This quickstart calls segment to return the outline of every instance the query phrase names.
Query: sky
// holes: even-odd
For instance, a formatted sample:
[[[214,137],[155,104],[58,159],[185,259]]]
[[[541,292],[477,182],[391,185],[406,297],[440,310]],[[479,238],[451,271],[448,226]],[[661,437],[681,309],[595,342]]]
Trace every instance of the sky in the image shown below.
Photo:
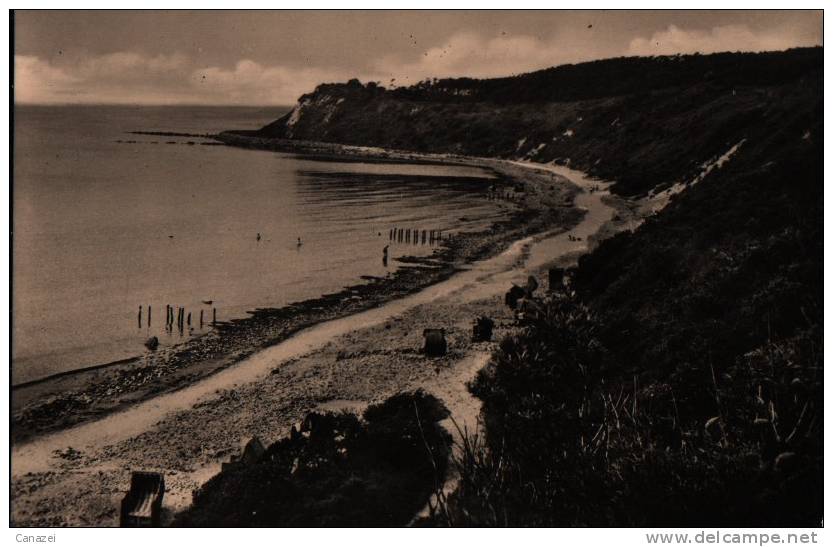
[[[65,104],[147,104],[290,105],[320,83],[346,81],[352,78],[390,85],[408,85],[429,77],[463,76],[488,77],[511,75],[562,64],[622,56],[728,51],[765,51],[823,44],[822,11],[766,11],[343,11],[17,11],[14,18],[14,95],[16,103]]]

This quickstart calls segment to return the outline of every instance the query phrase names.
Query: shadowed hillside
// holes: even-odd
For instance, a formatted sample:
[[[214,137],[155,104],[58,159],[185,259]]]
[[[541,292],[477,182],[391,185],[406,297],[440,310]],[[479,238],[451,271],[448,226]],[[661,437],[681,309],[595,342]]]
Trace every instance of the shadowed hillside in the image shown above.
[[[708,55],[616,59],[562,66],[515,77],[480,80],[465,78],[427,81],[410,87],[388,90],[373,83],[324,84],[302,98],[290,113],[260,130],[260,136],[379,146],[428,152],[443,152],[561,162],[617,183],[614,190],[630,196],[694,178],[706,162],[721,155],[743,139],[774,132],[802,116],[813,116],[821,113],[822,49],[812,48],[760,54],[729,53]]]
[[[464,480],[439,522],[452,525],[647,526],[819,526],[823,505],[823,158],[821,113],[814,120],[802,119],[761,137],[755,146],[743,147],[732,160],[674,199],[668,207],[636,230],[613,237],[580,260],[569,293],[559,292],[541,301],[542,312],[523,321],[520,334],[505,341],[471,388],[484,403],[487,444],[472,447],[459,464]],[[811,128],[797,138],[800,128]]]
[[[520,320],[518,333],[506,339],[470,388],[483,402],[485,439],[471,439],[457,464],[461,487],[434,514],[434,524],[506,526],[701,526],[820,525],[822,515],[823,347],[823,146],[822,49],[816,48],[773,53],[618,59],[560,67],[515,77],[490,80],[455,79],[433,81],[389,91],[372,84],[323,85],[302,99],[292,112],[261,130],[259,136],[558,162],[615,182],[614,191],[625,196],[647,196],[676,184],[684,190],[635,230],[612,237],[580,260],[568,289],[556,289]]]

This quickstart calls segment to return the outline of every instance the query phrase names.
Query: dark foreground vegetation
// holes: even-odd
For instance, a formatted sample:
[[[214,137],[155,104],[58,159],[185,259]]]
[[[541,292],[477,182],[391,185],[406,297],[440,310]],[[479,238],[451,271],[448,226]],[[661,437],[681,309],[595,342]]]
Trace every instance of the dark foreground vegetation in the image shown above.
[[[637,229],[612,238],[581,259],[568,288],[556,290],[521,320],[519,333],[506,340],[470,388],[483,402],[484,437],[469,439],[457,464],[461,478],[457,492],[441,502],[431,522],[443,526],[820,526],[823,502],[823,209],[822,49],[815,48],[765,54],[724,54],[599,61],[495,80],[437,80],[391,91],[374,84],[324,85],[302,98],[293,112],[259,131],[259,136],[501,157],[567,164],[616,183],[612,189],[622,195],[642,197],[677,183],[700,179]],[[722,167],[706,172],[703,167],[738,144],[737,151]]]
[[[474,439],[460,465],[464,481],[437,521],[451,525],[662,526],[820,526],[823,506],[823,432],[822,127],[820,102],[814,102],[769,131],[749,130],[750,139],[730,162],[687,191],[633,233],[621,233],[581,259],[570,288],[542,302],[543,311],[527,318],[520,335],[507,340],[470,388],[484,403],[486,441]]]
[[[301,430],[274,444],[254,463],[231,466],[205,484],[195,495],[193,506],[175,518],[174,526],[223,527],[267,526],[272,527],[338,527],[403,526],[409,523],[444,479],[451,441],[449,435],[438,423],[449,415],[444,406],[434,397],[420,391],[395,396],[378,405],[370,406],[361,418],[349,413],[308,414]]]

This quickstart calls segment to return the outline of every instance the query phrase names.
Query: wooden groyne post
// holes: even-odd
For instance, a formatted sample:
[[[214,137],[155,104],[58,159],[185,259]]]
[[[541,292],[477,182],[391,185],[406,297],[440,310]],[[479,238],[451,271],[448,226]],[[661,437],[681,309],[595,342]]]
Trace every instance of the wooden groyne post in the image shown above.
[[[142,305],[139,305],[138,318],[138,328],[142,329]]]

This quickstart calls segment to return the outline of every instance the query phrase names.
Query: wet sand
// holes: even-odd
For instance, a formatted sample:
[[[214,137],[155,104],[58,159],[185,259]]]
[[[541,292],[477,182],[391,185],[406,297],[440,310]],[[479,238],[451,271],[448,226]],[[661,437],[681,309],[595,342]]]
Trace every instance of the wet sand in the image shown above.
[[[606,226],[612,234],[613,208],[606,204],[606,191],[579,193],[575,204],[588,212],[569,232],[552,228],[542,234],[522,236],[495,257],[456,266],[457,273],[420,291],[357,314],[317,324],[230,367],[178,391],[146,400],[102,419],[51,434],[15,446],[12,455],[13,493],[12,520],[19,525],[117,525],[117,504],[126,487],[131,469],[150,469],[165,472],[167,488],[165,507],[169,515],[190,503],[190,492],[218,471],[220,464],[238,449],[242,438],[256,434],[267,444],[285,435],[291,425],[313,409],[359,408],[405,389],[425,388],[446,402],[460,427],[475,428],[480,406],[464,386],[486,362],[495,343],[470,343],[472,319],[483,314],[496,319],[495,341],[514,327],[501,298],[511,282],[522,283],[530,273],[540,273],[551,261],[572,261],[588,247],[588,237]],[[450,353],[442,359],[428,359],[420,353],[423,327],[445,327],[448,334]],[[552,182],[553,173],[518,165],[506,167]],[[65,500],[77,500],[69,507]]]

